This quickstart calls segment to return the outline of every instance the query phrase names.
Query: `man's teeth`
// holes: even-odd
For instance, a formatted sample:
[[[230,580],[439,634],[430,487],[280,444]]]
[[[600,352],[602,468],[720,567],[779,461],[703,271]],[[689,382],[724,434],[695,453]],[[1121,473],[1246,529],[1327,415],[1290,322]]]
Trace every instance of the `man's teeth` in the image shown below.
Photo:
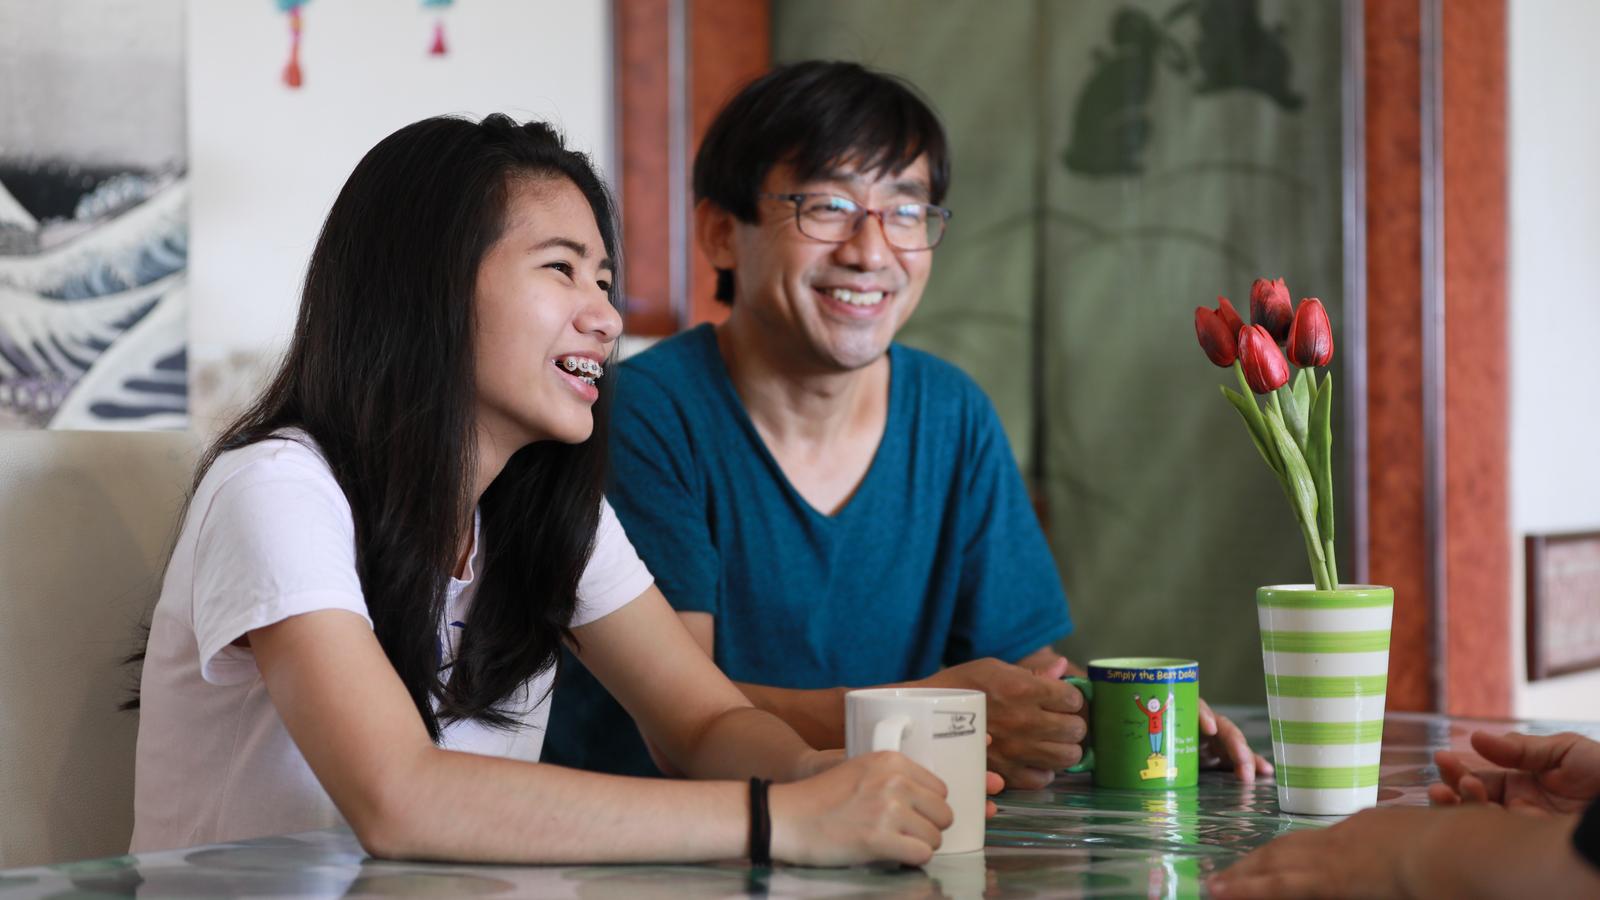
[[[556,360],[557,365],[587,384],[594,385],[598,379],[604,375],[604,370],[601,364],[584,357],[569,356]]]
[[[828,288],[825,293],[844,303],[863,307],[876,305],[885,297],[885,291],[874,291],[858,292],[841,288]]]

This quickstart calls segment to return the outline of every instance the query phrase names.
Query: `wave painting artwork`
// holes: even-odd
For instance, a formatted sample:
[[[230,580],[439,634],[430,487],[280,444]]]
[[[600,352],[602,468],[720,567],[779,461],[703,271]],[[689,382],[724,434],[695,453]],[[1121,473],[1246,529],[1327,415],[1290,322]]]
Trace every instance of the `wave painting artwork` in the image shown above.
[[[47,4],[9,4],[0,17],[0,178],[0,429],[183,429],[188,423],[187,304],[188,217],[184,95],[182,0],[61,0]]]

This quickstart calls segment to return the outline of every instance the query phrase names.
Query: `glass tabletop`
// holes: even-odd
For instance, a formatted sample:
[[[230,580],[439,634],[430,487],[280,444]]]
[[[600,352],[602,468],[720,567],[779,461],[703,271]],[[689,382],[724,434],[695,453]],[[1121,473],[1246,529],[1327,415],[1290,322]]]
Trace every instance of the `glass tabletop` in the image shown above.
[[[394,862],[369,859],[348,829],[335,829],[185,849],[0,872],[0,900],[31,898],[148,897],[303,897],[474,896],[595,898],[653,896],[892,897],[1106,897],[1177,898],[1203,896],[1203,879],[1278,835],[1294,829],[1324,827],[1336,819],[1280,814],[1271,781],[1243,786],[1226,773],[1207,772],[1195,789],[1161,792],[1096,790],[1084,776],[1062,776],[1048,790],[1006,792],[997,798],[1001,812],[989,823],[985,851],[940,857],[921,869],[869,866],[840,869],[777,868],[759,871],[734,862],[707,865],[507,866]],[[1430,756],[1437,749],[1467,747],[1467,736],[1477,728],[1547,733],[1572,729],[1600,739],[1600,723],[1471,720],[1424,714],[1389,714],[1385,722],[1379,794],[1381,804],[1426,804],[1426,786],[1438,778]],[[1225,708],[1259,750],[1267,751],[1268,724],[1264,708]]]

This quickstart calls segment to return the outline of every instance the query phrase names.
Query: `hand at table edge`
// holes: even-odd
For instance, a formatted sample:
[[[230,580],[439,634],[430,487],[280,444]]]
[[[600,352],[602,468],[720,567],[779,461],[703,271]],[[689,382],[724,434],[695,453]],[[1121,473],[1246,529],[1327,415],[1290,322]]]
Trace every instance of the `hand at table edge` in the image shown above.
[[[1253,783],[1257,774],[1270,777],[1275,771],[1272,762],[1252,750],[1241,729],[1227,717],[1216,713],[1202,697],[1199,701],[1198,717],[1201,736],[1201,761],[1204,768],[1231,768],[1238,779],[1245,784]]]

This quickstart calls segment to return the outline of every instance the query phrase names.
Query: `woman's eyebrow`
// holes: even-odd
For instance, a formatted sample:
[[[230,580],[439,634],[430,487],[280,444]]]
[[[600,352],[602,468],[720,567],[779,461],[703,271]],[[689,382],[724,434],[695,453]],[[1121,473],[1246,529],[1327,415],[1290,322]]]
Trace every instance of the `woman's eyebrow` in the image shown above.
[[[589,247],[585,243],[569,238],[557,236],[549,238],[530,247],[528,252],[533,252],[558,247],[569,249],[583,259],[587,259],[589,255]],[[608,257],[603,257],[598,261],[597,268],[615,273],[615,263]]]
[[[548,249],[555,247],[561,247],[573,251],[581,258],[587,258],[589,254],[589,249],[587,245],[579,241],[569,238],[557,236],[549,238],[530,247],[530,252]]]

